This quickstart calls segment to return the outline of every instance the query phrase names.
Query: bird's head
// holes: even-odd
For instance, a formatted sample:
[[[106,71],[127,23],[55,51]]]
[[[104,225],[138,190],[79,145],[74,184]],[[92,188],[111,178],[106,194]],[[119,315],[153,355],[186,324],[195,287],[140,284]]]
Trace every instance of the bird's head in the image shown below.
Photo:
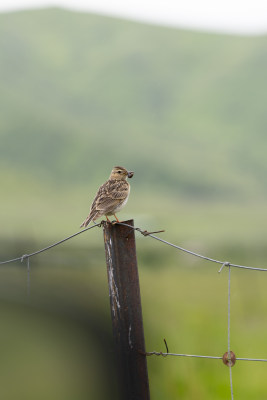
[[[126,180],[128,176],[128,178],[132,178],[132,177],[134,174],[135,173],[131,171],[127,171],[125,168],[118,166],[117,166],[113,168],[110,176],[109,179],[116,180]]]

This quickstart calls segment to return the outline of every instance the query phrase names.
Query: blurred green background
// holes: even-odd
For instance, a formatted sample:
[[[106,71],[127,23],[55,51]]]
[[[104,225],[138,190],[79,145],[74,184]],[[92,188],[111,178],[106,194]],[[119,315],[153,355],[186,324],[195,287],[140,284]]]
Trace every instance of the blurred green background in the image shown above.
[[[266,266],[267,138],[266,134],[267,116],[267,37],[246,37],[185,31],[58,9],[38,10],[0,14],[0,180],[1,194],[0,223],[1,261],[36,250],[76,232],[87,214],[96,190],[107,178],[113,165],[122,165],[135,172],[130,199],[120,218],[134,218],[136,226],[149,230],[166,229],[162,238],[210,257],[245,265]],[[1,342],[0,396],[7,399],[116,399],[109,302],[102,232],[97,228],[31,260],[31,297],[26,298],[27,276],[25,262],[0,267]],[[166,337],[170,352],[221,355],[227,350],[227,272],[218,273],[218,266],[199,260],[137,234],[137,245],[143,312],[147,351],[163,351]],[[152,400],[173,399],[230,399],[229,372],[221,361],[150,357],[148,361],[151,396]],[[238,357],[267,358],[266,329],[266,273],[235,270],[232,274],[231,344]],[[233,370],[234,394],[243,399],[267,399],[266,365],[238,362]]]

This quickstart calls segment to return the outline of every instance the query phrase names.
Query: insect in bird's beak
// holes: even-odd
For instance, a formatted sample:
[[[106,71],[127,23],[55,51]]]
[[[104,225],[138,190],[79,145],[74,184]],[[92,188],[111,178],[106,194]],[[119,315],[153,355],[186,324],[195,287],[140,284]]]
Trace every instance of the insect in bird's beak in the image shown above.
[[[132,171],[128,171],[128,178],[132,178],[134,174],[134,172]]]

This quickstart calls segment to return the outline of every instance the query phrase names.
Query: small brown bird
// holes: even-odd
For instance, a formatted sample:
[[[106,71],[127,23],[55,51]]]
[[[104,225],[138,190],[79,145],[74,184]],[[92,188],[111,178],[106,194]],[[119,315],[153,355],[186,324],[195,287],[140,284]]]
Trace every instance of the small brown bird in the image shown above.
[[[90,209],[90,213],[80,227],[86,227],[90,222],[95,220],[105,215],[108,222],[110,222],[107,216],[114,215],[117,221],[119,221],[115,213],[119,212],[126,204],[130,193],[130,185],[127,181],[127,177],[131,179],[135,172],[127,171],[124,167],[117,166],[112,169],[109,179],[101,186],[97,192]]]

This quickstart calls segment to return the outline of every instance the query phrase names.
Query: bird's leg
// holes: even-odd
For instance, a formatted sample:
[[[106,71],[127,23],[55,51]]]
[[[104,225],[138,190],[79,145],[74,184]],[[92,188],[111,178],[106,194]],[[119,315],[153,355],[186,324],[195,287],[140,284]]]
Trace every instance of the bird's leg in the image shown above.
[[[111,222],[106,215],[107,222],[111,223]]]
[[[117,222],[120,222],[116,215],[114,214],[113,214]]]

